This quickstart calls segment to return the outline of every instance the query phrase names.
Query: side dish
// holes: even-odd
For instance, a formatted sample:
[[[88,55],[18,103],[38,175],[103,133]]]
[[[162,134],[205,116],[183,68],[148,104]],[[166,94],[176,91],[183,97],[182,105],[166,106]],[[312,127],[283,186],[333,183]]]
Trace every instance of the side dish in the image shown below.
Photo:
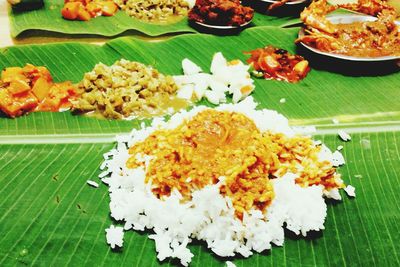
[[[179,88],[178,92],[178,96],[186,99],[190,99],[195,101],[199,101],[205,98],[210,102],[214,104],[224,103],[227,102],[227,96],[232,96],[232,101],[236,103],[251,94],[255,88],[254,83],[250,76],[249,71],[250,66],[245,64],[239,60],[235,60],[227,61],[220,51],[213,56],[210,68],[211,73],[204,73],[200,67],[188,59],[184,59],[182,62],[183,75],[175,76],[173,77]]]
[[[257,77],[263,77],[266,79],[270,79],[281,80],[294,83],[304,79],[310,70],[309,63],[302,56],[298,55],[293,55],[289,53],[286,50],[273,47],[274,46],[268,46],[264,48],[259,48],[249,52],[244,53],[250,55],[250,58],[246,61],[254,68],[253,75]]]
[[[39,111],[58,111],[64,109],[68,109],[72,106],[69,101],[79,96],[79,90],[69,82],[58,83],[54,83],[50,72],[44,67],[38,67],[28,64],[24,67],[9,67],[3,70],[1,74],[0,85],[0,110],[6,115],[10,117],[17,117],[30,112]]]
[[[196,0],[195,6],[191,9],[188,16],[190,21],[193,21],[209,25],[228,26],[239,26],[247,23],[252,20],[254,14],[254,10],[249,7],[242,6],[239,0]]]
[[[141,20],[149,22],[154,22],[167,23],[186,16],[190,8],[190,4],[189,1],[183,0],[114,0],[116,4],[130,16],[134,17]]]
[[[75,20],[88,21],[93,18],[100,16],[112,16],[118,11],[118,7],[113,0],[65,0],[64,6],[61,12],[63,18],[70,20]]]
[[[325,52],[329,52],[356,57],[364,57],[371,58],[389,56],[400,56],[400,29],[396,21],[396,13],[392,10],[386,9],[379,13],[375,21],[361,21],[344,24],[333,24],[326,15],[339,7],[327,5],[327,0],[318,0],[313,3],[301,13],[301,18],[306,27],[306,34],[295,41],[300,42]]]
[[[101,63],[97,64],[92,71],[85,74],[83,79],[79,86],[83,91],[82,97],[73,101],[73,111],[78,112],[87,113],[112,119],[134,118],[137,117],[144,118],[168,113],[175,110],[178,110],[188,105],[187,101],[176,96],[178,88],[173,78],[162,74],[153,68],[137,62],[133,62],[122,59],[116,62],[111,66],[107,66]]]

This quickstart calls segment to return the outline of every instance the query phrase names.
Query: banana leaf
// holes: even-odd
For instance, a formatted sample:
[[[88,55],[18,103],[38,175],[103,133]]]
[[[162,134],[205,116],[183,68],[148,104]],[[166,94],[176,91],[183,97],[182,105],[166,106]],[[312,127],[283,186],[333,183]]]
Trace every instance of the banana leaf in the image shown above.
[[[220,51],[229,59],[239,58],[244,61],[248,58],[243,52],[270,44],[294,52],[300,52],[294,44],[299,28],[284,29],[273,27],[258,27],[245,30],[240,36],[221,37],[209,35],[192,34],[179,36],[158,42],[150,42],[131,37],[119,38],[109,42],[102,46],[76,43],[66,43],[42,45],[30,45],[6,48],[0,51],[0,68],[11,66],[22,66],[28,63],[47,66],[57,81],[71,80],[79,83],[85,72],[90,71],[98,61],[109,65],[122,57],[152,65],[165,74],[181,74],[181,60],[187,57],[208,71],[213,53]],[[293,124],[305,125],[310,124],[326,127],[334,127],[331,119],[335,118],[344,123],[390,124],[400,119],[400,89],[400,73],[395,72],[377,76],[371,75],[351,76],[347,73],[331,72],[338,65],[325,59],[321,60],[311,60],[313,69],[304,80],[297,84],[259,79],[255,79],[256,88],[253,95],[263,108],[275,109],[287,116]],[[139,121],[123,121],[101,120],[80,116],[72,116],[70,112],[58,113],[39,112],[15,119],[0,118],[0,135],[13,138],[17,135],[85,134],[111,134],[129,131],[131,128],[139,125]],[[385,68],[374,65],[371,69],[380,71]],[[343,69],[354,69],[347,62]],[[307,59],[312,59],[312,55],[304,54]],[[282,98],[286,98],[286,103],[279,103]]]
[[[325,230],[305,238],[298,238],[289,233],[283,247],[273,247],[271,251],[256,254],[247,259],[238,257],[230,259],[238,266],[400,266],[400,206],[397,200],[400,187],[400,134],[399,73],[389,72],[381,76],[362,74],[355,77],[330,66],[331,62],[312,59],[313,69],[305,80],[297,84],[262,80],[256,80],[256,90],[253,95],[262,108],[276,109],[289,118],[292,124],[317,126],[318,134],[315,138],[320,139],[332,149],[343,144],[346,165],[339,169],[345,182],[356,187],[357,196],[354,200],[343,195],[343,203],[329,202]],[[123,249],[113,252],[105,242],[105,229],[113,222],[109,215],[107,186],[102,185],[96,189],[86,185],[87,180],[97,181],[98,168],[103,159],[102,155],[113,147],[112,136],[138,126],[140,122],[101,120],[63,113],[48,113],[40,112],[14,119],[0,118],[0,232],[0,266],[176,266],[177,262],[171,259],[161,263],[156,258],[154,242],[148,239],[148,233],[126,232]],[[180,74],[180,61],[186,56],[200,65],[204,70],[208,70],[213,53],[221,50],[228,59],[246,59],[242,52],[269,44],[281,47],[293,52],[299,51],[293,43],[299,29],[282,29],[271,27],[261,27],[245,30],[240,37],[220,37],[194,34],[175,37],[165,41],[153,43],[133,38],[116,39],[102,46],[74,43],[11,47],[0,51],[0,68],[28,63],[48,66],[56,81],[71,80],[76,82],[99,61],[110,64],[121,57],[151,64],[166,74]],[[204,243],[195,243],[189,246],[194,254],[192,266],[224,266],[226,260],[213,256]],[[338,128],[351,132],[352,140],[344,144],[337,136]],[[332,123],[332,117],[342,122],[338,125]],[[280,98],[286,98],[286,103],[280,103]],[[203,100],[202,104],[211,105]]]
[[[96,189],[85,184],[88,179],[97,181],[98,167],[102,160],[102,154],[112,148],[113,144],[38,144],[34,145],[0,145],[0,156],[3,163],[0,167],[0,227],[2,234],[0,238],[0,266],[177,266],[177,261],[166,261],[160,264],[156,258],[154,241],[148,239],[148,234],[130,231],[125,234],[124,247],[119,251],[112,251],[106,244],[104,231],[112,222],[109,215],[107,186],[103,185]],[[328,213],[324,231],[306,238],[296,238],[288,232],[284,247],[273,247],[271,251],[253,255],[249,259],[239,258],[230,259],[238,266],[399,266],[400,210],[398,195],[400,188],[400,167],[398,163],[400,142],[400,131],[387,131],[373,132],[366,129],[361,133],[353,133],[351,142],[344,144],[343,153],[348,163],[340,170],[346,182],[356,187],[357,196],[354,200],[344,196],[342,203],[328,203]],[[194,255],[191,266],[225,266],[224,259],[213,256],[204,243],[195,243],[189,246]],[[333,134],[317,136],[331,148],[343,143]]]
[[[190,32],[197,32],[189,26],[187,17],[176,23],[165,25],[160,25],[143,22],[137,19],[131,17],[121,10],[111,17],[98,17],[87,22],[77,21],[69,21],[62,18],[61,12],[64,2],[63,0],[44,0],[44,8],[31,11],[23,11],[23,12],[12,10],[9,12],[11,32],[11,36],[15,37],[24,32],[37,30],[67,34],[85,34],[105,36],[115,36],[127,31],[132,34],[137,33],[141,33],[150,36],[157,36],[166,34]],[[293,21],[293,17],[286,16],[282,17],[269,16],[255,12],[255,16],[251,26],[275,26],[286,25]]]

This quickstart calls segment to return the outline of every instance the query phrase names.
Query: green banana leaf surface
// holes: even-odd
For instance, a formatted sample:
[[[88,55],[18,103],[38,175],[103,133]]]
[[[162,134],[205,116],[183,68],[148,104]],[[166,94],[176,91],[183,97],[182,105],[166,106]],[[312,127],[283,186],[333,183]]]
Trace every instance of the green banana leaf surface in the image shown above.
[[[77,21],[71,21],[63,19],[61,15],[61,10],[64,4],[64,0],[44,0],[44,7],[38,10],[26,11],[15,11],[11,9],[9,13],[11,30],[12,37],[16,37],[23,32],[28,31],[39,30],[67,34],[87,34],[105,36],[114,36],[128,31],[132,33],[141,33],[150,36],[157,36],[167,34],[190,32],[197,32],[193,28],[189,26],[187,18],[184,18],[180,21],[169,24],[161,24],[147,23],[131,17],[121,10],[111,17],[98,17],[87,22]],[[297,22],[298,19],[288,16],[278,17],[270,16],[256,12],[251,26],[276,26],[287,25],[293,22]]]
[[[151,42],[129,37],[119,38],[109,42],[102,46],[73,43],[23,46],[6,48],[0,52],[0,67],[15,66],[22,66],[28,63],[47,66],[56,81],[71,80],[78,83],[83,77],[84,73],[90,71],[98,61],[109,65],[121,58],[137,61],[154,66],[162,72],[171,75],[178,75],[182,73],[181,62],[185,57],[190,59],[208,72],[213,54],[220,50],[228,60],[239,58],[244,61],[249,57],[244,52],[267,45],[272,45],[286,49],[293,53],[298,50],[294,42],[299,28],[284,29],[273,27],[260,27],[245,30],[240,36],[223,37],[194,34],[174,37],[165,41]],[[256,88],[252,96],[260,103],[260,107],[274,109],[282,113],[295,123],[302,125],[323,125],[328,128],[331,124],[334,117],[344,123],[385,123],[400,120],[399,86],[400,82],[400,73],[396,72],[378,76],[360,76],[356,77],[332,71],[323,67],[332,63],[324,60],[312,62],[313,69],[304,80],[296,84],[260,79],[255,79]],[[140,125],[138,121],[123,121],[101,120],[80,116],[72,116],[70,112],[58,113],[32,113],[16,119],[0,119],[0,135],[53,134],[111,134],[129,131],[132,127]],[[279,102],[283,97],[287,101],[283,104]],[[348,69],[353,66],[343,66]]]
[[[113,252],[106,243],[104,229],[113,223],[109,216],[109,200],[107,187],[103,185],[96,189],[85,184],[88,179],[96,180],[103,153],[112,148],[112,144],[41,144],[37,145],[0,145],[0,157],[5,164],[0,167],[0,188],[2,196],[0,200],[0,228],[2,232],[0,246],[0,266],[159,266],[156,256],[154,242],[147,237],[148,233],[126,232],[124,239],[124,247],[119,251]],[[346,182],[356,187],[357,196],[354,200],[344,196],[342,203],[329,203],[325,229],[319,234],[306,238],[296,238],[289,234],[283,247],[273,247],[271,251],[254,255],[247,259],[239,258],[230,259],[238,266],[398,266],[400,246],[398,241],[400,237],[399,220],[400,209],[398,199],[400,167],[398,163],[400,142],[400,132],[361,133],[352,133],[352,142],[346,143],[343,152],[347,162],[340,170]],[[189,246],[194,255],[191,266],[224,266],[224,260],[213,256],[204,243],[197,243]],[[342,143],[335,135],[319,136],[329,147],[333,148]],[[176,266],[176,261],[167,261],[160,264],[164,266]]]
[[[297,84],[257,79],[253,96],[262,108],[274,109],[287,116],[292,124],[317,126],[317,134],[314,138],[319,139],[332,149],[342,144],[346,164],[339,169],[345,182],[356,187],[357,198],[353,199],[344,195],[341,202],[328,202],[328,212],[324,230],[305,238],[298,238],[288,232],[284,247],[273,247],[269,252],[257,253],[247,259],[238,257],[230,259],[238,266],[400,266],[400,203],[397,198],[400,187],[400,102],[400,73],[391,71],[381,73],[382,69],[375,67],[376,74],[369,73],[348,73],[327,59],[315,59],[305,53],[313,68],[307,77]],[[113,147],[112,138],[115,134],[125,132],[140,125],[139,121],[111,121],[71,115],[70,112],[56,113],[37,112],[16,119],[0,118],[0,232],[0,266],[175,266],[179,263],[171,259],[161,263],[156,258],[154,242],[148,238],[148,233],[126,232],[124,240],[124,248],[113,252],[106,243],[104,229],[114,222],[110,218],[107,186],[103,185],[96,189],[86,185],[87,179],[96,181],[103,154]],[[23,46],[6,48],[0,52],[0,67],[21,66],[27,63],[47,66],[56,81],[70,80],[77,82],[99,62],[111,64],[122,57],[152,65],[165,74],[181,74],[181,60],[187,57],[208,71],[213,53],[222,51],[226,58],[247,60],[243,52],[270,44],[294,52],[304,52],[294,45],[299,28],[285,29],[271,27],[258,27],[246,30],[239,36],[225,37],[191,34],[176,37],[160,42],[150,42],[128,37],[113,40],[102,46],[75,43]],[[225,266],[225,260],[214,256],[204,243],[194,243],[189,246],[195,255],[190,266]],[[345,143],[337,137],[339,128],[351,133],[352,140]],[[332,122],[333,117],[341,122],[337,125]],[[279,102],[283,98],[287,99],[285,103]],[[212,105],[204,101],[199,104]]]

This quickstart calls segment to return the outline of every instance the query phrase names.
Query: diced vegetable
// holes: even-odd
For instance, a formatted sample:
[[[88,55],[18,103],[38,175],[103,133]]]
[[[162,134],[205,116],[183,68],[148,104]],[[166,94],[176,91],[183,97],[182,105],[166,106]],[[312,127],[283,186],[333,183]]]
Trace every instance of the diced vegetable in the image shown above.
[[[48,94],[52,84],[45,79],[46,78],[40,77],[35,83],[33,87],[32,88],[32,93],[37,97],[39,101],[42,101]]]
[[[102,9],[101,7],[101,11],[103,16],[112,16],[116,13],[118,9],[117,5],[114,2],[110,1],[106,1],[108,2],[101,3]]]
[[[78,12],[78,17],[76,18],[82,21],[89,21],[91,18],[91,16],[89,12],[85,9],[81,7]]]
[[[10,67],[5,69],[4,69],[1,74],[2,80],[5,82],[11,82],[13,79],[18,78],[16,79],[21,79],[25,78],[22,68],[18,67]]]
[[[308,65],[309,65],[307,60],[304,60],[299,62],[294,66],[294,70],[300,74],[303,74],[306,70],[307,72]]]
[[[80,8],[82,4],[78,2],[69,2],[65,4],[61,12],[62,15],[65,19],[74,20],[78,18],[78,13]]]
[[[268,55],[263,58],[263,60],[261,57],[260,65],[262,69],[272,71],[276,70],[280,65],[278,61],[273,58],[272,56]]]
[[[10,67],[3,70],[1,74],[0,85],[0,110],[10,117],[15,117],[20,116],[28,112],[39,111],[59,111],[60,108],[70,108],[72,103],[68,102],[70,98],[75,98],[80,94],[75,86],[71,82],[57,83],[53,83],[51,73],[44,67],[38,67],[28,64],[24,68],[16,67]]]
[[[23,80],[15,79],[17,80],[12,80],[7,88],[8,91],[13,95],[24,93],[30,90],[31,88],[27,82]]]
[[[102,7],[94,2],[91,2],[86,5],[86,10],[90,13],[91,17],[95,17],[99,15],[101,15],[102,11]]]
[[[18,97],[12,96],[8,91],[4,89],[0,89],[0,110],[1,110],[6,114],[11,117],[15,117],[20,116],[27,112],[33,111],[37,106],[38,102],[34,95],[29,92],[25,94]]]
[[[115,14],[118,10],[118,6],[111,0],[98,1],[88,0],[65,0],[64,6],[61,12],[64,18],[70,20],[76,20],[87,21],[95,17],[103,15],[106,16],[111,16]]]

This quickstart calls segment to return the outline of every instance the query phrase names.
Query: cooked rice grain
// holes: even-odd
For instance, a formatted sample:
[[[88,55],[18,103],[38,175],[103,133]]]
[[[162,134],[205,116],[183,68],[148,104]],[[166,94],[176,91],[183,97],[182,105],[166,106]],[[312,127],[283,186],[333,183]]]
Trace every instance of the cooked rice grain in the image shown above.
[[[166,122],[160,118],[154,119],[151,126],[132,131],[130,136],[119,137],[117,148],[109,152],[104,168],[111,174],[101,180],[109,186],[111,216],[116,220],[124,223],[124,230],[133,229],[139,231],[150,229],[154,232],[148,237],[155,240],[157,256],[160,261],[169,258],[178,258],[183,265],[187,266],[191,261],[193,255],[187,246],[193,239],[203,240],[214,253],[222,257],[231,257],[237,255],[248,257],[254,252],[261,252],[271,248],[272,243],[281,247],[284,242],[284,226],[295,234],[306,236],[309,231],[323,230],[326,214],[326,206],[323,195],[340,200],[339,187],[328,188],[320,184],[313,185],[298,183],[299,179],[308,179],[300,167],[289,170],[280,176],[271,180],[275,196],[265,212],[253,208],[244,212],[242,219],[236,216],[232,199],[227,195],[221,195],[221,188],[226,184],[225,177],[220,177],[217,183],[207,185],[200,189],[192,192],[190,199],[184,199],[179,190],[172,190],[170,195],[160,199],[153,193],[151,181],[146,182],[146,172],[155,156],[136,154],[136,160],[144,163],[136,168],[129,168],[126,163],[130,157],[129,148],[145,140],[157,130],[172,130],[192,119],[201,112],[210,108],[200,106],[188,111],[182,111],[174,115]],[[280,134],[286,138],[296,138],[296,134],[289,126],[286,118],[274,111],[268,110],[256,110],[256,104],[250,96],[238,104],[225,104],[214,109],[219,111],[240,113],[252,120],[259,131]],[[332,166],[332,152],[326,147],[322,145],[315,160]],[[337,184],[341,184],[340,176],[334,172],[332,177]]]

